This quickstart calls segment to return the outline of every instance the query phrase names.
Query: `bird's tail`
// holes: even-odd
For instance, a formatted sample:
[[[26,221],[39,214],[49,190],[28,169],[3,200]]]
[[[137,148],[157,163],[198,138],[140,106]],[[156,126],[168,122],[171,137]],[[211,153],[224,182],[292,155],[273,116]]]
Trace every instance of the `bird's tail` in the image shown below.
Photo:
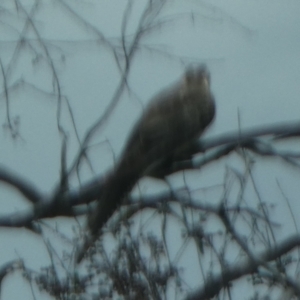
[[[127,170],[119,169],[111,175],[107,182],[103,187],[103,194],[101,198],[98,202],[95,210],[90,216],[88,221],[88,225],[91,235],[97,236],[103,226],[109,219],[121,204],[124,198],[131,190],[134,186],[138,180],[140,176],[140,170]]]
[[[103,192],[101,197],[98,201],[97,205],[95,209],[88,218],[88,227],[90,234],[85,240],[84,243],[76,255],[77,262],[80,262],[89,248],[93,245],[100,234],[102,228],[121,204],[124,198],[132,189],[141,176],[142,172],[145,167],[145,159],[140,159],[136,155],[135,160],[131,159],[123,159],[113,172],[109,175],[102,187]]]

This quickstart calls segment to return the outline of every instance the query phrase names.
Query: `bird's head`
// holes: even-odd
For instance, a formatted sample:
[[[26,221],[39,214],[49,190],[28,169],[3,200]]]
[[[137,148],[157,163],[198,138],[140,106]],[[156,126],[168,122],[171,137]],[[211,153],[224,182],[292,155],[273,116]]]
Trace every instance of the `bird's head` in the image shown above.
[[[207,89],[209,89],[210,85],[210,74],[207,68],[204,64],[203,64],[196,67],[191,67],[187,68],[187,69],[184,76],[184,83],[188,86],[202,86],[206,88]]]

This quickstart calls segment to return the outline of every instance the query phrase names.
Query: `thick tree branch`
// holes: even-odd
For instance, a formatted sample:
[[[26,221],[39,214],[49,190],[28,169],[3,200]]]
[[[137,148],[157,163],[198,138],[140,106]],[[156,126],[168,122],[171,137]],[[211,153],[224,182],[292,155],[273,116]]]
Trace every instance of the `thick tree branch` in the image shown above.
[[[200,143],[198,143],[198,151],[203,152],[210,149],[219,146],[231,144],[243,143],[254,138],[264,136],[270,136],[276,139],[282,139],[288,137],[300,137],[300,121],[295,122],[279,123],[263,126],[257,126],[253,128],[243,130],[239,130],[238,132],[225,133],[215,137],[205,139],[201,139]]]
[[[23,179],[1,167],[0,172],[0,181],[7,183],[19,191],[26,199],[35,204],[32,209],[11,216],[0,218],[0,226],[18,227],[27,226],[32,222],[44,218],[62,216],[73,216],[77,214],[73,207],[79,205],[89,203],[101,197],[102,193],[102,188],[105,184],[106,176],[99,176],[77,189],[69,191],[54,191],[52,195],[45,197],[34,187]],[[292,136],[297,138],[300,134],[300,122],[293,122],[291,123],[275,124],[263,127],[258,127],[238,132],[226,133],[215,137],[202,139],[198,142],[191,144],[192,154],[199,154],[207,152],[199,159],[173,163],[173,169],[169,171],[171,173],[186,169],[197,169],[205,165],[226,155],[237,148],[244,147],[248,148],[261,155],[268,155],[279,156],[289,163],[297,161],[298,156],[294,153],[282,153],[274,150],[272,147],[266,148],[261,147],[262,141],[257,139],[258,137],[269,136],[268,142],[270,143],[278,139],[284,139]],[[80,213],[84,213],[83,209]]]
[[[19,177],[17,174],[13,173],[2,166],[0,168],[0,181],[4,182],[17,190],[28,200],[32,203],[36,203],[40,202],[43,198],[43,195],[30,183],[23,178]]]
[[[258,127],[251,129],[244,130],[242,133],[238,132],[227,133],[214,137],[202,139],[191,145],[192,154],[200,154],[206,152],[204,156],[194,162],[191,160],[180,162],[176,162],[173,164],[173,168],[170,173],[171,173],[187,169],[197,169],[228,154],[232,151],[240,147],[250,148],[254,149],[253,142],[255,138],[262,136],[270,136],[275,139],[279,137],[282,139],[288,136],[300,136],[300,122],[293,122],[289,123],[282,123],[265,126],[264,128]],[[98,199],[101,195],[101,188],[105,181],[104,177],[99,177],[87,184],[78,190],[72,191],[67,196],[72,205],[88,203],[94,200],[96,195]],[[284,153],[285,157],[292,156],[290,157],[295,159],[296,155],[292,153]],[[278,152],[270,152],[269,150],[268,155],[283,155]],[[259,151],[255,148],[257,153],[265,156],[267,152]],[[157,166],[159,168],[159,162]]]

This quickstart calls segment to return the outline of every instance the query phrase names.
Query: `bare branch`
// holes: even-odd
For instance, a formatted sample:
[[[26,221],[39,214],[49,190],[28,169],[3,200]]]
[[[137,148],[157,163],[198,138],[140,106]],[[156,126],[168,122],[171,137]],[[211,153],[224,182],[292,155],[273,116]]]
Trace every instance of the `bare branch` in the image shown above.
[[[6,276],[13,272],[17,270],[22,270],[23,266],[23,261],[21,260],[16,260],[8,262],[0,267],[0,293],[1,295],[2,287],[2,282],[5,277]]]
[[[1,167],[0,170],[0,181],[4,182],[11,186],[20,192],[29,202],[33,203],[37,203],[41,202],[44,197],[31,183],[27,182],[24,178],[20,178],[18,175],[13,173],[9,171],[3,167]]]
[[[215,276],[207,281],[204,287],[200,288],[184,299],[189,300],[210,299],[214,297],[219,293],[221,289],[229,285],[233,281],[238,279],[246,275],[250,275],[258,271],[259,266],[259,262],[263,261],[268,262],[275,260],[285,254],[291,251],[295,248],[300,246],[300,236],[296,235],[288,238],[276,246],[263,252],[256,256],[257,260],[248,259],[242,263],[235,266],[228,266],[226,270],[224,270],[222,274]],[[299,290],[299,287],[296,288]]]

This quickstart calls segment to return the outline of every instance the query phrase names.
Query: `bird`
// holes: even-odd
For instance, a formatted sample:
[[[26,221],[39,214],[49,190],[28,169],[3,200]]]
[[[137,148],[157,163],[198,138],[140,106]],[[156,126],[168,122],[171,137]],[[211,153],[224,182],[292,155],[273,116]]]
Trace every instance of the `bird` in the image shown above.
[[[188,67],[179,81],[169,87],[164,89],[152,98],[139,119],[134,126],[116,165],[105,181],[102,187],[102,195],[98,200],[96,208],[88,218],[88,225],[89,237],[79,255],[77,261],[81,260],[86,250],[90,247],[100,234],[102,228],[122,203],[123,199],[129,194],[141,177],[149,176],[161,178],[167,175],[173,162],[184,157],[187,146],[200,137],[203,132],[214,120],[216,109],[215,100],[210,87],[210,73],[205,64]]]

